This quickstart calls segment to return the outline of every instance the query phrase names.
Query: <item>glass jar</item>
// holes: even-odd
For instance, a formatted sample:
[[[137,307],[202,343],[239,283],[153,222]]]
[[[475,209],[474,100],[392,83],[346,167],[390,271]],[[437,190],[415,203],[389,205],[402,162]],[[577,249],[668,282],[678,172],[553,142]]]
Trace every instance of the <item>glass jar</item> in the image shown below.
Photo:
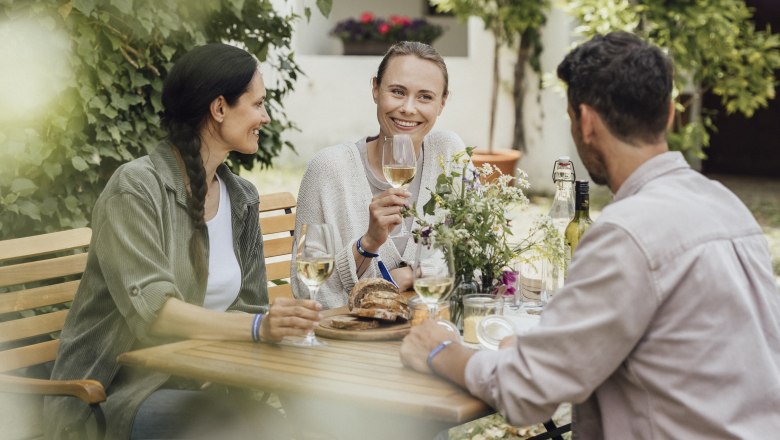
[[[496,299],[493,295],[487,294],[471,294],[463,296],[463,314],[464,318],[463,323],[463,341],[475,344],[479,342],[477,338],[476,330],[479,323],[485,316],[496,314],[499,308],[500,300]]]

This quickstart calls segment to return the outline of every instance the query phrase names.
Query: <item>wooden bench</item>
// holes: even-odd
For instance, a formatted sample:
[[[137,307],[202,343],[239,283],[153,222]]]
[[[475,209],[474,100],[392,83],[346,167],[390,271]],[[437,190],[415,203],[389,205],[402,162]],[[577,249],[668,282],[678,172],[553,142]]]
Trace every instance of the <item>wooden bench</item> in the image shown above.
[[[97,424],[99,438],[103,437],[105,422],[99,404],[106,400],[105,391],[101,383],[93,380],[76,380],[60,381],[43,378],[25,377],[28,372],[37,368],[49,372],[43,366],[56,359],[59,342],[53,335],[61,331],[68,312],[67,305],[74,297],[87,261],[87,249],[91,236],[90,228],[80,228],[71,230],[23,238],[0,241],[0,332],[0,392],[16,395],[64,395],[78,398],[91,407]],[[82,430],[81,421],[75,421],[70,429],[77,434]],[[37,398],[37,404],[42,404],[42,399]],[[41,424],[39,419],[36,424],[39,430]]]
[[[260,196],[260,227],[264,243],[264,255],[266,263],[266,272],[269,283],[269,305],[277,298],[282,297],[292,298],[293,294],[289,281],[295,224],[295,215],[292,210],[296,205],[296,198],[290,192],[279,192]]]

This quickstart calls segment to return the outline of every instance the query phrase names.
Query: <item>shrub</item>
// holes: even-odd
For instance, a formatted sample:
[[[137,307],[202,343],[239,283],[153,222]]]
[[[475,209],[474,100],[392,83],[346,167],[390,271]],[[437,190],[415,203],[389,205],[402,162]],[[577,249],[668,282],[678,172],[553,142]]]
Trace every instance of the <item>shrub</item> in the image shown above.
[[[0,36],[9,37],[9,26],[26,22],[31,28],[26,43],[35,43],[35,36],[52,34],[39,44],[54,49],[53,53],[62,55],[62,62],[52,64],[43,76],[58,86],[51,88],[53,98],[43,105],[46,111],[24,115],[10,114],[12,103],[1,104],[0,117],[0,239],[88,225],[95,200],[114,170],[123,163],[148,153],[164,135],[160,127],[162,81],[175,59],[193,46],[215,41],[238,42],[277,72],[272,79],[266,78],[268,110],[273,122],[263,129],[258,154],[251,156],[230,155],[229,163],[235,171],[239,167],[268,166],[283,146],[293,147],[281,134],[295,126],[283,114],[282,99],[291,90],[300,70],[289,50],[294,16],[281,16],[273,8],[270,0],[244,1],[240,0],[168,1],[144,0],[28,0],[24,1],[0,0]],[[30,94],[15,101],[24,104],[37,97]],[[24,66],[9,65],[2,70]]]

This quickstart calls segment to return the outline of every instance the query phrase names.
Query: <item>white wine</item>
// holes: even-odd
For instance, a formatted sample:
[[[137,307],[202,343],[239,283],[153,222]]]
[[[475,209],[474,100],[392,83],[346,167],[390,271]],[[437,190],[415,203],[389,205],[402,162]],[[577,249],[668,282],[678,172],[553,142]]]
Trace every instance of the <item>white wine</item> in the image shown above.
[[[567,249],[567,260],[570,260],[579,242],[590,226],[592,221],[589,217],[589,193],[588,195],[589,186],[587,180],[578,180],[576,183],[576,194],[575,213],[574,217],[567,226],[565,232],[565,242]]]
[[[310,259],[300,259],[296,260],[296,266],[299,277],[309,286],[318,286],[324,282],[333,272],[335,265],[333,258],[312,258]]]
[[[386,179],[393,187],[398,188],[411,183],[416,173],[416,167],[410,166],[383,166],[383,173]]]
[[[429,303],[434,303],[439,301],[449,293],[453,285],[453,277],[432,277],[430,278],[426,278],[416,279],[414,282],[414,289],[424,302]]]

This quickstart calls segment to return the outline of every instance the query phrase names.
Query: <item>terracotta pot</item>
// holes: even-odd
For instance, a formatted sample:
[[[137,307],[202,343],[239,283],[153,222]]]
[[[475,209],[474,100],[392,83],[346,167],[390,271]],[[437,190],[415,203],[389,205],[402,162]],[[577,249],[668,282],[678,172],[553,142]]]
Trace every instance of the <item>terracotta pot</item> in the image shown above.
[[[472,153],[472,162],[478,167],[485,163],[490,163],[495,165],[500,169],[503,174],[514,175],[516,168],[517,161],[522,157],[522,152],[515,150],[494,150],[492,153],[487,150],[477,149]],[[494,173],[493,178],[498,177]]]

